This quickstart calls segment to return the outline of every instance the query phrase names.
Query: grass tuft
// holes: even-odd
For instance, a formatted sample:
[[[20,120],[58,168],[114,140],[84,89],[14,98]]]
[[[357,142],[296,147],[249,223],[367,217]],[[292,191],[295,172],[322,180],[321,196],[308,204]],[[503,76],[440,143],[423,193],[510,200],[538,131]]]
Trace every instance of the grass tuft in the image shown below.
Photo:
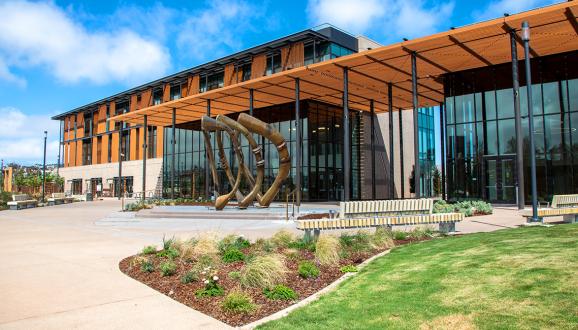
[[[228,294],[222,301],[221,306],[224,311],[233,313],[238,314],[251,314],[258,309],[258,305],[254,304],[252,298],[247,294],[241,291],[236,290]]]
[[[282,248],[290,247],[289,246],[295,239],[295,235],[291,232],[285,229],[284,229],[275,233],[271,238],[272,243],[276,246]]]
[[[317,260],[318,260],[321,265],[328,265],[338,263],[340,259],[340,242],[338,238],[330,235],[323,235],[318,238],[316,245],[315,254]]]
[[[245,287],[264,288],[272,287],[277,284],[282,282],[285,278],[287,270],[283,256],[275,254],[275,255],[256,256],[255,258],[248,262],[241,272],[241,285]]]

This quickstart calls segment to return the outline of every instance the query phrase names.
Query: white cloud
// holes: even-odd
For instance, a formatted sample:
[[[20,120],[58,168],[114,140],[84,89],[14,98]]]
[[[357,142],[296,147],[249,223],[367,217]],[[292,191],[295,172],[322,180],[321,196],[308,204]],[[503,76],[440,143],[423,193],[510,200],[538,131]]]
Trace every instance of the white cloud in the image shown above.
[[[499,0],[490,2],[484,9],[474,12],[474,17],[477,21],[482,20],[494,19],[495,18],[502,17],[504,13],[513,14],[539,7],[561,2],[563,2],[559,0]]]
[[[133,83],[159,76],[165,73],[170,63],[170,56],[163,46],[154,41],[146,39],[129,29],[121,29],[113,31],[90,31],[77,21],[68,13],[51,3],[19,1],[7,1],[0,4],[0,52],[0,58],[7,68],[28,69],[34,67],[43,67],[61,81],[69,83],[84,81],[101,84],[113,81],[122,81],[128,83]],[[3,73],[0,65],[0,78],[15,80],[15,75],[9,71]]]
[[[214,59],[229,54],[233,51],[239,50],[242,46],[241,33],[245,32],[253,29],[252,20],[261,16],[263,12],[263,7],[255,6],[246,1],[240,0],[225,0],[211,2],[209,7],[200,11],[191,13],[187,13],[188,17],[180,27],[177,39],[177,46],[180,52],[187,57],[191,57],[199,60]]]
[[[3,159],[5,164],[11,162],[31,164],[42,162],[43,154],[43,132],[48,131],[47,148],[47,163],[56,163],[58,151],[59,127],[59,121],[51,120],[49,115],[29,115],[24,113],[18,109],[10,107],[0,108],[0,123],[2,123],[2,128],[0,131],[0,159]]]
[[[309,0],[307,10],[310,24],[315,25],[325,23],[329,23],[353,33],[360,34],[371,32],[380,31],[381,35],[378,39],[385,41],[399,40],[403,37],[414,38],[437,32],[443,24],[447,23],[453,12],[454,6],[454,1],[439,1],[429,6],[422,0],[407,1],[400,0]]]

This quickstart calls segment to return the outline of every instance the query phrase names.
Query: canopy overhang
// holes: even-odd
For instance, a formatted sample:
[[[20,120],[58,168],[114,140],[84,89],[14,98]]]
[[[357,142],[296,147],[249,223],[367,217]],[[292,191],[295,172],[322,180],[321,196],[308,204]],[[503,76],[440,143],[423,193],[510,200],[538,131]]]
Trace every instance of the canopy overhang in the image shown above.
[[[417,59],[418,101],[420,107],[436,106],[444,101],[444,88],[442,76],[448,73],[511,62],[510,31],[515,30],[519,57],[523,59],[523,47],[520,34],[522,21],[528,21],[531,28],[531,56],[536,57],[578,50],[578,25],[576,18],[578,3],[572,1],[454,29],[433,35],[378,48],[323,62],[297,68],[152,106],[113,117],[110,120],[142,124],[146,114],[149,125],[171,126],[173,108],[176,114],[176,124],[198,120],[207,113],[207,104],[210,99],[211,116],[245,111],[249,109],[249,91],[254,90],[253,107],[260,108],[295,101],[295,79],[300,79],[300,99],[316,100],[341,106],[344,86],[343,81],[343,71],[346,67],[349,72],[348,83],[349,108],[362,111],[370,111],[370,100],[374,101],[375,113],[387,112],[389,104],[387,89],[388,82],[393,85],[392,109],[397,110],[412,108],[412,80],[411,57],[414,53]]]

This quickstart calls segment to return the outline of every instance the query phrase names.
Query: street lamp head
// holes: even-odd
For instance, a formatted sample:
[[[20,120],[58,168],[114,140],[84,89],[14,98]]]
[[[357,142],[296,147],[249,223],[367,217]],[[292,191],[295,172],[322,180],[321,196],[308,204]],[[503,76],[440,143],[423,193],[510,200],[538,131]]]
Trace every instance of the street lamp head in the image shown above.
[[[44,134],[47,135],[47,131],[44,131]]]
[[[522,24],[522,28],[521,33],[522,31],[521,39],[524,41],[529,41],[530,39],[530,29],[529,25],[527,21],[524,21]]]

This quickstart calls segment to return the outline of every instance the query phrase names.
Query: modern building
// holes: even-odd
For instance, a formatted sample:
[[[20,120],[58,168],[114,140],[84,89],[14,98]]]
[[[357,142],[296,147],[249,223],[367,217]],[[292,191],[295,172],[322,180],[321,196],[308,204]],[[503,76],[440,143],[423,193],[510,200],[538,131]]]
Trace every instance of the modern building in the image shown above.
[[[484,199],[498,203],[516,203],[516,196],[529,200],[529,136],[524,51],[521,31],[522,21],[530,24],[529,55],[531,59],[532,97],[539,197],[547,200],[552,194],[578,192],[577,128],[578,124],[578,27],[575,2],[570,1],[522,13],[509,15],[425,37],[382,46],[364,37],[355,37],[330,26],[303,31],[176,74],[53,117],[63,122],[64,168],[60,170],[67,183],[66,189],[78,193],[101,184],[108,193],[118,193],[119,176],[128,192],[146,191],[167,197],[195,197],[207,195],[210,179],[207,175],[204,145],[200,132],[200,118],[204,115],[227,115],[234,119],[243,111],[275,126],[287,140],[292,158],[292,172],[277,198],[282,199],[296,187],[302,201],[325,201],[419,197],[434,195],[435,152],[442,153],[441,176],[443,197],[451,200]],[[265,186],[274,180],[279,163],[274,146],[269,141],[261,140],[265,158]],[[246,141],[242,141],[246,160],[250,155]],[[437,110],[442,124],[434,125]],[[223,193],[228,188],[225,180],[221,180]],[[224,143],[232,161],[230,144]],[[436,130],[442,138],[436,144]]]

